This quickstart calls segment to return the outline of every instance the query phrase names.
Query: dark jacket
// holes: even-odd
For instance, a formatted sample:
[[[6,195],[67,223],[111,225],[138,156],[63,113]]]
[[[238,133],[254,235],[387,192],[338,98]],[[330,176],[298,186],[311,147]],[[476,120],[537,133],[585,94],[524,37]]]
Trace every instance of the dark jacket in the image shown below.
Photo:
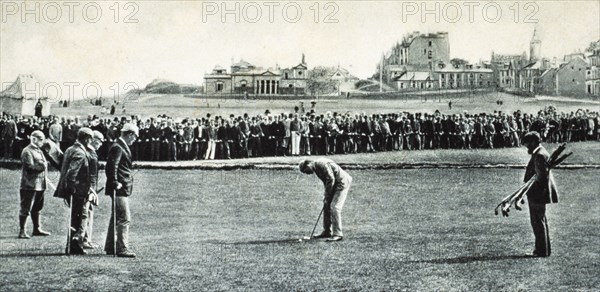
[[[119,138],[111,147],[108,154],[105,170],[106,174],[106,195],[112,196],[116,193],[117,196],[131,196],[133,184],[132,169],[132,158],[129,146],[125,143],[123,139]],[[116,190],[118,183],[122,183],[122,189]]]
[[[525,183],[535,176],[535,180],[527,192],[528,199],[533,203],[541,204],[556,203],[558,202],[558,191],[553,177],[549,169],[549,163],[548,161],[550,156],[546,149],[541,145],[540,148],[532,154],[531,158],[527,166],[524,181]]]
[[[72,196],[83,198],[87,197],[88,194],[91,187],[90,170],[90,157],[86,147],[77,142],[67,149],[64,155],[64,159],[62,164],[60,177],[54,197],[57,197],[66,199]]]

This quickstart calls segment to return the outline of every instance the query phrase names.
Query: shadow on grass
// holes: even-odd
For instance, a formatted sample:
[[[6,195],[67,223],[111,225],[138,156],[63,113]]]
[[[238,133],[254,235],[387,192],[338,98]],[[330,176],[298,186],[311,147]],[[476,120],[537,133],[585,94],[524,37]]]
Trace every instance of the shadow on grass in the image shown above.
[[[410,261],[410,263],[420,263],[443,264],[460,264],[476,262],[496,261],[501,260],[510,260],[523,259],[536,258],[530,255],[479,255],[477,256],[466,256],[451,258],[434,259],[426,260]]]
[[[289,238],[287,239],[277,239],[263,240],[241,241],[235,242],[215,241],[211,241],[207,243],[230,245],[251,245],[272,244],[289,244],[298,243],[315,242],[320,241],[316,239],[308,240],[301,240],[298,238]]]
[[[30,252],[26,252],[24,253],[0,253],[0,258],[21,258],[34,257],[32,258],[39,257],[62,257],[60,256],[69,257],[75,257],[75,258],[79,257],[83,258],[96,257],[114,257],[112,256],[101,254],[97,254],[75,255],[67,255],[64,253],[52,253]]]

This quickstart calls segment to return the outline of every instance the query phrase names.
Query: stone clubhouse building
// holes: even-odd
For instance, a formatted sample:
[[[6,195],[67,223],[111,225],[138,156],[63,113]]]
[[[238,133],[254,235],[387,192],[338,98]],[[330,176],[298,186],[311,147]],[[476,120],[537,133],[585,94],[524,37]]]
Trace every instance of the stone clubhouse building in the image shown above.
[[[218,65],[209,73],[204,75],[204,93],[209,95],[212,94],[242,94],[265,95],[305,95],[307,84],[307,65],[303,54],[301,63],[290,68],[266,68],[258,67],[246,61],[242,60],[231,65],[230,71]]]

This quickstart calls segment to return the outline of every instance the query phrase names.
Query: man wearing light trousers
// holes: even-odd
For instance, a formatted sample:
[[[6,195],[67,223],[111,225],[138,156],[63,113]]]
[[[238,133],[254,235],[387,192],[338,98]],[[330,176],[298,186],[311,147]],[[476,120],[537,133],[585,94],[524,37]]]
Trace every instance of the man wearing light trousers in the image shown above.
[[[341,241],[343,238],[341,213],[352,182],[352,177],[332,160],[325,158],[320,158],[313,160],[305,160],[300,163],[300,171],[306,174],[316,174],[319,179],[323,182],[325,190],[323,204],[323,232],[314,238],[328,238],[328,241]]]

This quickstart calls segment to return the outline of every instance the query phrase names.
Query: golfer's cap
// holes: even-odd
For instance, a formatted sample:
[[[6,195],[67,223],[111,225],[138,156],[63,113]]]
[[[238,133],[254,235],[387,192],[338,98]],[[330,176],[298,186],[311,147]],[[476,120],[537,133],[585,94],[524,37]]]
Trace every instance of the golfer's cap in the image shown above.
[[[103,141],[105,140],[103,134],[101,132],[94,130],[93,133],[93,138],[95,139],[99,139],[97,140]]]
[[[86,127],[81,127],[83,128],[80,128],[78,132],[78,136],[82,136],[80,135],[85,134],[89,136],[89,137],[93,137],[93,132],[90,128]]]
[[[139,136],[139,128],[135,125],[131,123],[128,123],[124,124],[121,130],[122,133],[128,132],[132,132],[135,133],[136,136]]]
[[[33,137],[35,137],[39,139],[45,139],[45,136],[43,132],[39,130],[36,130],[31,133],[32,138]]]
[[[302,160],[299,164],[299,169],[301,172],[305,172],[304,171],[308,166],[310,164],[310,160]]]
[[[523,143],[528,143],[530,142],[539,143],[541,142],[541,138],[539,133],[535,131],[531,131],[531,132],[526,133],[523,138]]]

